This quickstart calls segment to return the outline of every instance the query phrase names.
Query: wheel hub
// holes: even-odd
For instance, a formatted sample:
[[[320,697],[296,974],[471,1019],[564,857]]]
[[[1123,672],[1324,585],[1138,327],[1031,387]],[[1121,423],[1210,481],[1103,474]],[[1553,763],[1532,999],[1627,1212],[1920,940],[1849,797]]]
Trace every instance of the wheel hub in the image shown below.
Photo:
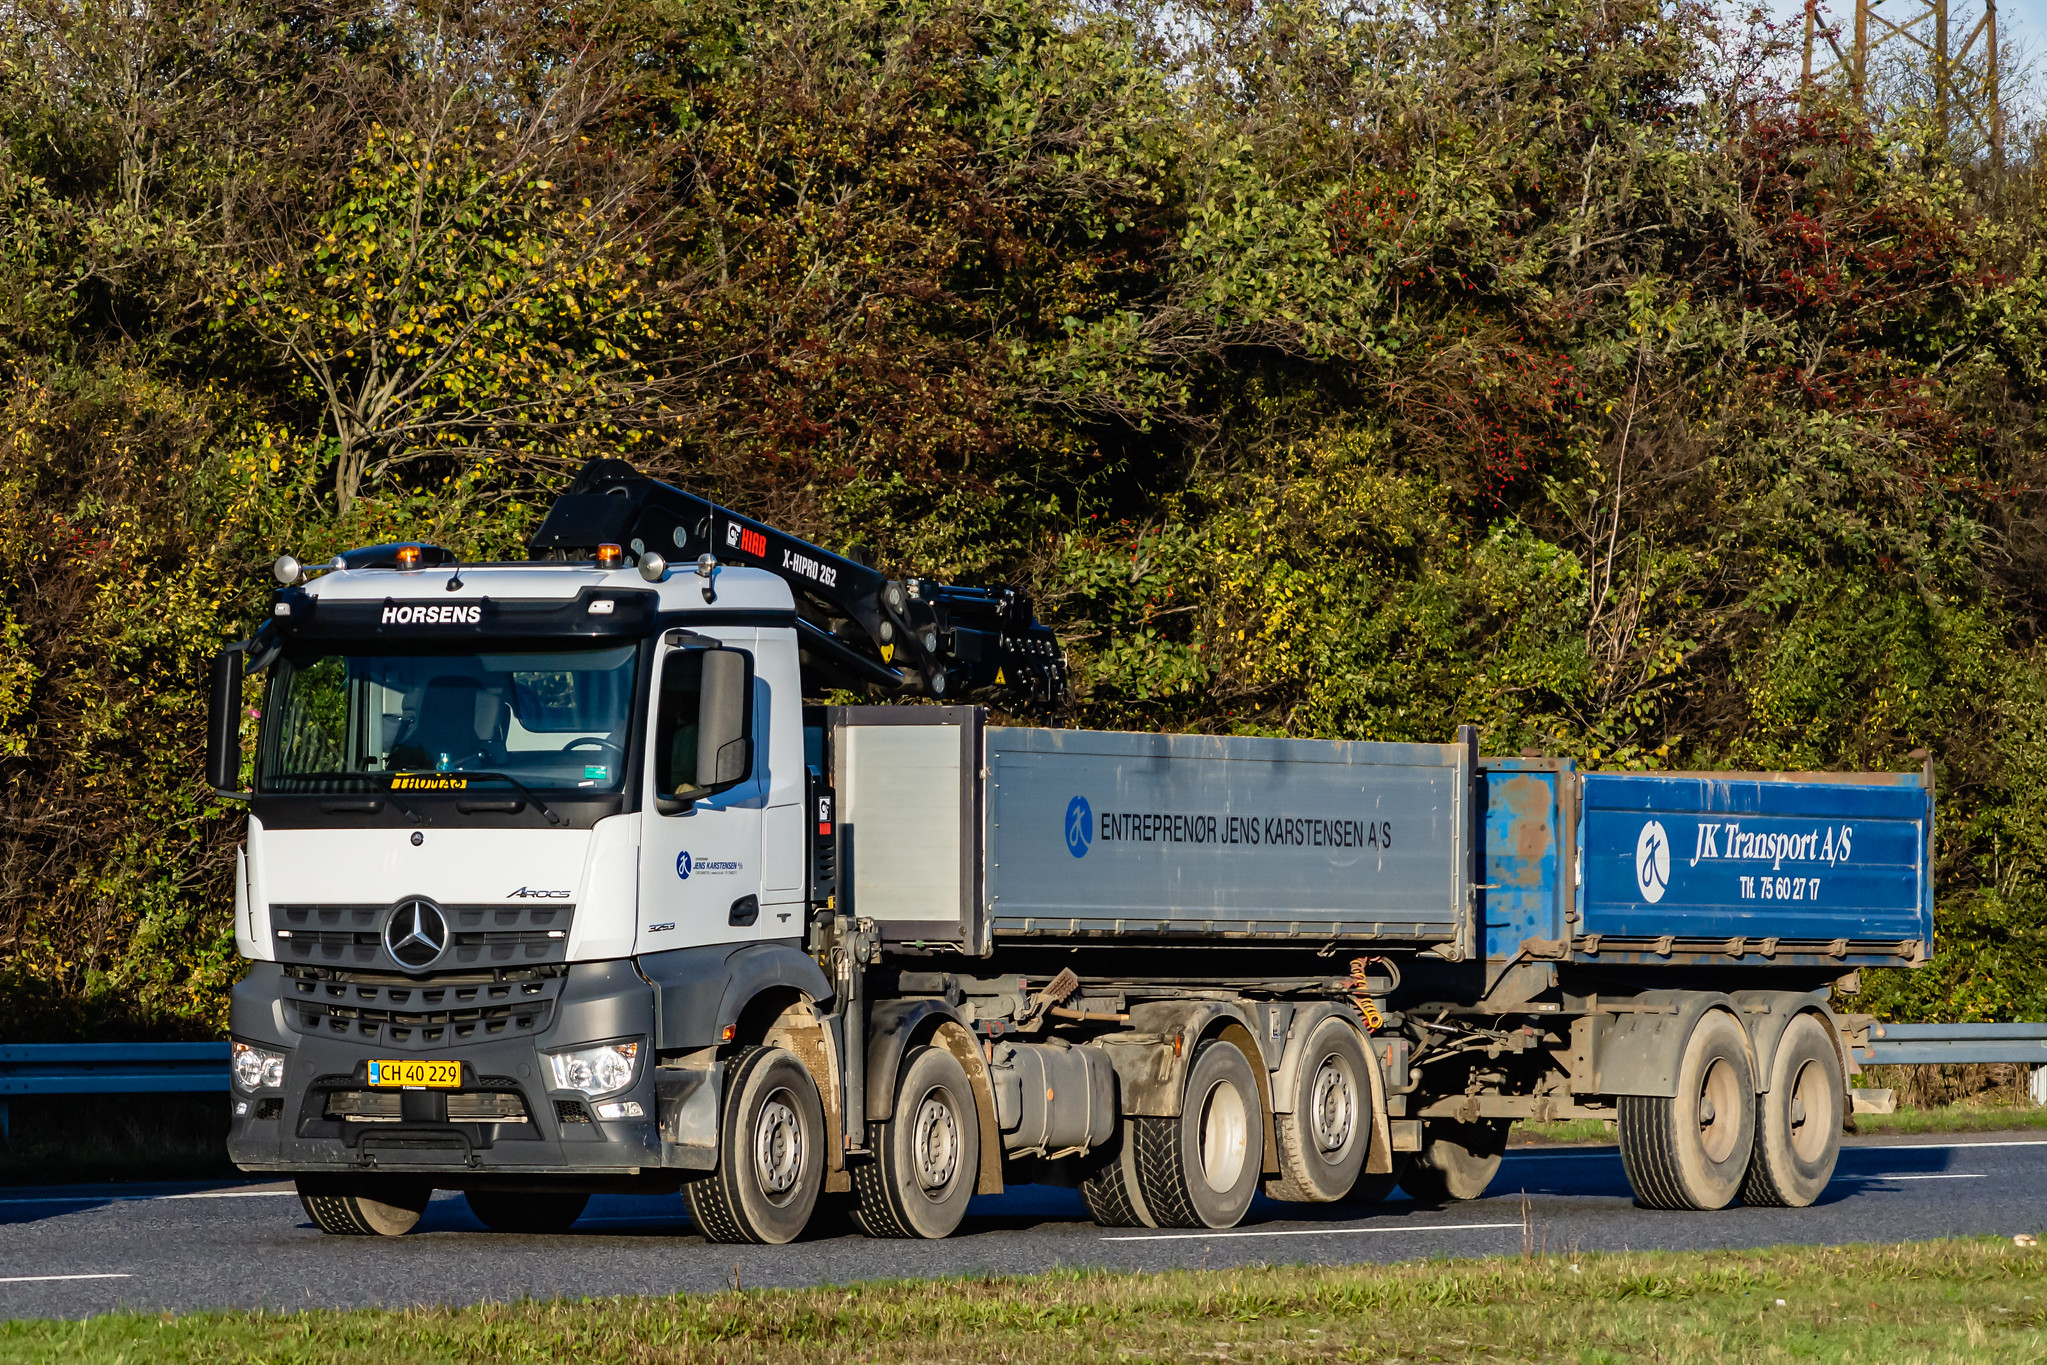
[[[784,1091],[776,1091],[763,1106],[756,1127],[754,1150],[756,1173],[762,1188],[771,1198],[786,1195],[796,1186],[804,1160],[802,1128],[790,1098]]]
[[[1310,1127],[1317,1146],[1325,1155],[1333,1155],[1345,1149],[1351,1141],[1356,1122],[1356,1096],[1350,1075],[1335,1057],[1324,1058],[1315,1076],[1309,1108]]]
[[[940,1192],[950,1185],[957,1169],[959,1154],[959,1132],[958,1121],[948,1097],[942,1092],[935,1091],[925,1097],[917,1111],[912,1135],[915,1171],[920,1185],[928,1193]]]

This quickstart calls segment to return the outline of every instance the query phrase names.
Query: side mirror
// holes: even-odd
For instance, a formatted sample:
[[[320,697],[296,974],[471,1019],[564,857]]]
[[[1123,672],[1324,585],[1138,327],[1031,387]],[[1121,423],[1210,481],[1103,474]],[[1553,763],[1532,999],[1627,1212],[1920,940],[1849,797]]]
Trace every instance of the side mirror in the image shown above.
[[[210,702],[205,768],[206,782],[218,795],[239,796],[240,758],[240,714],[244,664],[243,647],[236,645],[223,650],[212,663],[209,682]]]
[[[724,790],[743,782],[752,770],[752,743],[747,727],[752,678],[751,657],[743,651],[721,649],[706,651],[703,657],[702,698],[699,716],[697,768],[705,795]]]

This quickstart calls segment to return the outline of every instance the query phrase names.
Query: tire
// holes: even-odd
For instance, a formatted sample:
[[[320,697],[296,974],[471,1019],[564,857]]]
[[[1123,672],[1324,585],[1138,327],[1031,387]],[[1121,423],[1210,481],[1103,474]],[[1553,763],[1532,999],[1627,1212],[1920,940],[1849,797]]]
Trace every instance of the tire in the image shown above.
[[[1713,1210],[1727,1206],[1742,1189],[1755,1143],[1756,1097],[1744,1031],[1731,1015],[1717,1009],[1700,1017],[1685,1045],[1674,1097],[1620,1096],[1617,1108],[1619,1143],[1628,1180],[1643,1207],[1672,1210]]]
[[[1425,1120],[1422,1150],[1408,1165],[1397,1183],[1420,1203],[1438,1203],[1474,1200],[1484,1195],[1501,1164],[1511,1121],[1482,1119],[1469,1123],[1451,1120]]]
[[[1385,1202],[1402,1182],[1411,1164],[1411,1153],[1393,1153],[1392,1158],[1392,1170],[1385,1173],[1361,1173],[1343,1201],[1355,1205],[1375,1205]]]
[[[802,1234],[818,1202],[824,1165],[824,1127],[822,1105],[810,1073],[790,1051],[777,1048],[751,1048],[736,1059],[720,1121],[719,1161],[716,1170],[682,1187],[691,1219],[709,1242],[784,1245]]]
[[[1325,1203],[1342,1199],[1352,1190],[1365,1164],[1372,1134],[1369,1065],[1360,1035],[1341,1018],[1329,1016],[1314,1027],[1299,1054],[1294,1081],[1294,1112],[1274,1116],[1280,1174],[1265,1181],[1265,1194],[1277,1200]]]
[[[891,1119],[869,1124],[869,1139],[875,1158],[852,1169],[852,1182],[857,1201],[852,1218],[871,1237],[940,1239],[959,1227],[977,1183],[980,1161],[980,1115],[970,1079],[960,1061],[943,1047],[923,1046],[910,1052],[901,1071]]]
[[[400,1236],[411,1230],[417,1223],[431,1199],[433,1187],[420,1181],[395,1176],[299,1176],[295,1185],[306,1214],[324,1234],[346,1236]]]
[[[1135,1175],[1147,1209],[1160,1227],[1228,1229],[1241,1221],[1260,1182],[1263,1162],[1264,1110],[1252,1064],[1235,1045],[1211,1039],[1197,1046],[1187,1069],[1180,1116],[1133,1118]]]
[[[1841,1143],[1846,1095],[1839,1059],[1825,1022],[1813,1014],[1802,1014],[1791,1021],[1779,1042],[1770,1069],[1769,1086],[1757,1106],[1757,1124],[1754,1148],[1740,1195],[1745,1204],[1774,1207],[1807,1207],[1818,1198],[1832,1178]]]
[[[494,1232],[513,1234],[555,1234],[567,1231],[583,1213],[590,1197],[587,1193],[559,1192],[519,1192],[495,1190],[470,1190],[465,1193],[465,1200],[473,1216]]]
[[[1080,1182],[1080,1192],[1094,1222],[1102,1227],[1159,1227],[1145,1202],[1136,1169],[1137,1138],[1134,1128],[1139,1119],[1125,1117],[1118,1123],[1118,1134],[1113,1146],[1092,1165]]]

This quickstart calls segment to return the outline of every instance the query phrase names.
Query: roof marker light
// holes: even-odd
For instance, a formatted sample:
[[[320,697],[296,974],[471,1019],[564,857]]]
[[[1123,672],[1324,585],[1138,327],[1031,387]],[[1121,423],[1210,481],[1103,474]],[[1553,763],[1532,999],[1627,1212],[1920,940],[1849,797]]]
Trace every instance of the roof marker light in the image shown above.
[[[416,545],[407,545],[399,547],[396,557],[397,568],[402,571],[413,571],[421,568],[423,558],[421,548]]]
[[[599,569],[610,570],[620,568],[623,562],[623,553],[619,544],[605,543],[598,545],[596,553],[596,565]]]

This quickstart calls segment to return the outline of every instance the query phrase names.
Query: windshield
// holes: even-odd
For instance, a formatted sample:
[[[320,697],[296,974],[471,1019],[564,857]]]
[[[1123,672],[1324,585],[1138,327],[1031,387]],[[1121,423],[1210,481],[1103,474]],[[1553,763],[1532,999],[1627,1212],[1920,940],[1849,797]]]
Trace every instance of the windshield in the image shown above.
[[[270,691],[261,752],[261,788],[267,792],[325,791],[401,773],[500,774],[526,787],[604,792],[620,788],[634,688],[637,644],[510,648],[502,652],[328,651],[316,645],[280,659]]]

